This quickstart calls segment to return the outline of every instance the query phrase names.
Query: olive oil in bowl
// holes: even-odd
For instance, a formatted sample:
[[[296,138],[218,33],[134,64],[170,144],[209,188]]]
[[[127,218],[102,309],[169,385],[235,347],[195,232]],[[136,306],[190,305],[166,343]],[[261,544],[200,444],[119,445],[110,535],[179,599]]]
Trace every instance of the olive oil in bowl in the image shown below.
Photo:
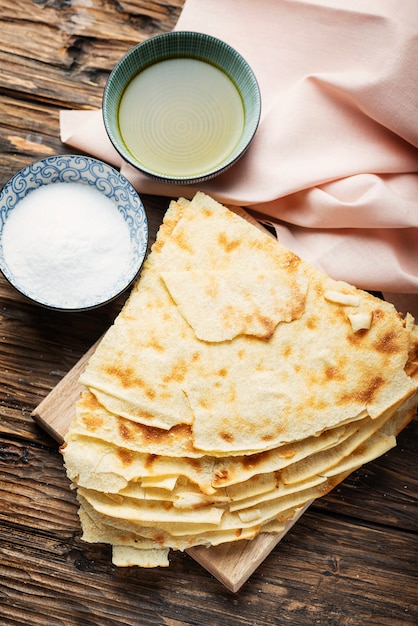
[[[251,144],[259,123],[261,112],[261,94],[255,75],[243,57],[225,42],[204,33],[189,31],[172,31],[149,38],[130,49],[114,67],[106,83],[102,106],[104,126],[112,145],[126,162],[146,175],[160,182],[195,186],[224,172],[239,160]]]
[[[243,103],[240,94],[233,81],[221,70],[209,63],[193,58],[180,58],[160,61],[140,72],[129,82],[121,97],[118,113],[119,130],[126,148],[143,169],[174,178],[184,178],[196,176],[215,168],[232,154],[241,138],[245,119]]]

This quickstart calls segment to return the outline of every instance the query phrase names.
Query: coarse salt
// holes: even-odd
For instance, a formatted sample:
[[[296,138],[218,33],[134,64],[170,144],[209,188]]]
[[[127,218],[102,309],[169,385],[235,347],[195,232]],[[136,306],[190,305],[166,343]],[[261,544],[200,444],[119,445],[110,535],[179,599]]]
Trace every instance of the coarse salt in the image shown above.
[[[4,225],[2,239],[4,257],[15,282],[26,295],[45,304],[60,308],[74,308],[93,305],[100,300],[112,298],[123,286],[123,278],[129,264],[131,246],[129,229],[115,203],[95,188],[87,184],[63,182],[45,185],[33,190],[14,207]]]

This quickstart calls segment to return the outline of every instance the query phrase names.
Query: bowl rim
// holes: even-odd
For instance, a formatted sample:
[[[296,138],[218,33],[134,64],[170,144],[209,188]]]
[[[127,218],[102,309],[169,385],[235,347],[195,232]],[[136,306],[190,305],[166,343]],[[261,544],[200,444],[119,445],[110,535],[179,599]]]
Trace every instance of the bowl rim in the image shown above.
[[[155,180],[172,184],[185,185],[203,182],[221,174],[234,165],[244,154],[248,149],[258,128],[261,116],[261,93],[258,81],[251,67],[246,60],[236,49],[226,42],[212,35],[199,31],[179,30],[159,34],[151,37],[137,44],[131,48],[121,57],[112,70],[107,79],[104,89],[102,101],[102,117],[107,135],[112,145],[122,158],[138,171]],[[229,156],[217,165],[202,173],[182,176],[159,173],[137,162],[133,156],[124,144],[122,137],[115,129],[116,124],[109,111],[109,103],[114,82],[118,81],[118,75],[122,68],[140,51],[148,48],[152,49],[166,39],[178,39],[191,37],[203,42],[209,42],[219,47],[235,58],[244,69],[252,84],[254,97],[252,123],[249,127],[246,142],[238,149],[240,142]],[[130,80],[141,71],[164,60],[172,58],[193,58],[207,62],[224,71],[237,88],[244,104],[244,100],[236,82],[221,64],[217,65],[201,55],[190,52],[179,54],[175,51],[168,56],[161,53],[153,60],[149,62],[132,74],[128,81],[123,87],[116,104],[113,108],[118,109],[123,92]]]
[[[106,305],[115,300],[128,290],[136,280],[144,264],[149,246],[149,227],[147,214],[141,197],[130,181],[118,170],[111,165],[99,159],[82,154],[68,154],[62,153],[34,160],[13,174],[6,182],[0,192],[0,271],[10,285],[27,300],[42,307],[53,311],[74,313],[92,310]],[[65,307],[52,304],[54,303],[44,301],[28,294],[25,289],[20,286],[9,269],[3,254],[2,237],[4,226],[7,220],[6,216],[10,210],[13,210],[18,203],[26,194],[15,202],[12,207],[5,206],[5,200],[13,187],[13,182],[20,177],[29,175],[33,167],[53,164],[58,161],[66,161],[68,166],[75,160],[81,160],[93,165],[97,165],[118,178],[127,189],[130,196],[136,196],[142,213],[142,226],[144,237],[144,253],[139,255],[138,261],[127,282],[112,295],[104,299],[85,306],[77,306]],[[43,186],[65,181],[53,180],[32,186],[28,192]],[[90,184],[80,180],[80,184]],[[120,212],[117,204],[116,209]],[[99,188],[100,193],[104,192]]]

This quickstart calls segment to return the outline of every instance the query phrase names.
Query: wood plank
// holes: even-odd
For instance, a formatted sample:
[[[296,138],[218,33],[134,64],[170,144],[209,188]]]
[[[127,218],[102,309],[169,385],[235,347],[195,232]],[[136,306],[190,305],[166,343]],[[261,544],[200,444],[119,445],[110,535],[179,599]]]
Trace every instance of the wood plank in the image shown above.
[[[79,377],[84,370],[90,357],[94,353],[97,344],[94,344],[83,356],[70,371],[41,402],[34,410],[31,414],[34,420],[56,440],[60,445],[64,442],[64,437],[72,420],[75,410],[75,404],[79,396],[81,389],[78,382]]]
[[[27,441],[23,443],[3,436],[0,451],[0,523],[22,528],[27,527],[29,532],[35,528],[37,533],[43,533],[58,540],[65,541],[73,536],[78,527],[77,505],[75,494],[68,488],[68,482],[62,462],[62,458],[57,449],[53,449],[46,453],[46,448]],[[0,546],[1,553],[3,546]]]
[[[185,554],[177,553],[172,556],[170,567],[164,570],[150,570],[115,568],[111,566],[108,550],[98,545],[82,545],[78,535],[51,537],[33,527],[32,536],[18,525],[0,524],[0,591],[5,601],[0,601],[0,624],[41,626],[61,624],[67,626],[90,626],[101,624],[108,626],[154,626],[161,623],[170,626],[244,626],[311,625],[336,626],[412,626],[418,623],[418,606],[416,593],[417,553],[416,535],[394,531],[389,545],[385,529],[356,525],[354,533],[352,520],[326,515],[313,515],[308,511],[293,530],[260,566],[253,576],[252,585],[244,585],[238,594],[232,595],[214,579],[204,575],[204,570]],[[46,606],[51,621],[45,621]]]
[[[184,2],[180,0],[168,3],[157,1],[151,3],[141,0],[116,6],[113,2],[104,2],[97,0],[77,4],[64,2],[39,3],[22,0],[3,0],[0,4],[0,18],[2,25],[2,48],[5,52],[0,52],[0,87],[9,88],[13,85],[32,100],[37,95],[43,101],[50,101],[64,108],[92,108],[100,106],[102,93],[108,74],[120,58],[133,46],[149,37],[174,28]]]

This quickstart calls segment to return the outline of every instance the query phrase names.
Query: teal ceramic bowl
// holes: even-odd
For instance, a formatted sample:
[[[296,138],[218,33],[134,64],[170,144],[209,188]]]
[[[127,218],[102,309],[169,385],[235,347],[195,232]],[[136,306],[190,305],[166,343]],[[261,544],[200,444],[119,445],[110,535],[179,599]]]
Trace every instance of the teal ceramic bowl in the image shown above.
[[[206,34],[196,32],[172,31],[149,39],[131,49],[115,66],[108,79],[103,96],[103,115],[105,128],[114,147],[127,162],[145,174],[160,181],[179,184],[195,184],[214,177],[231,167],[247,150],[258,127],[261,110],[260,90],[254,73],[242,56],[225,42]]]

